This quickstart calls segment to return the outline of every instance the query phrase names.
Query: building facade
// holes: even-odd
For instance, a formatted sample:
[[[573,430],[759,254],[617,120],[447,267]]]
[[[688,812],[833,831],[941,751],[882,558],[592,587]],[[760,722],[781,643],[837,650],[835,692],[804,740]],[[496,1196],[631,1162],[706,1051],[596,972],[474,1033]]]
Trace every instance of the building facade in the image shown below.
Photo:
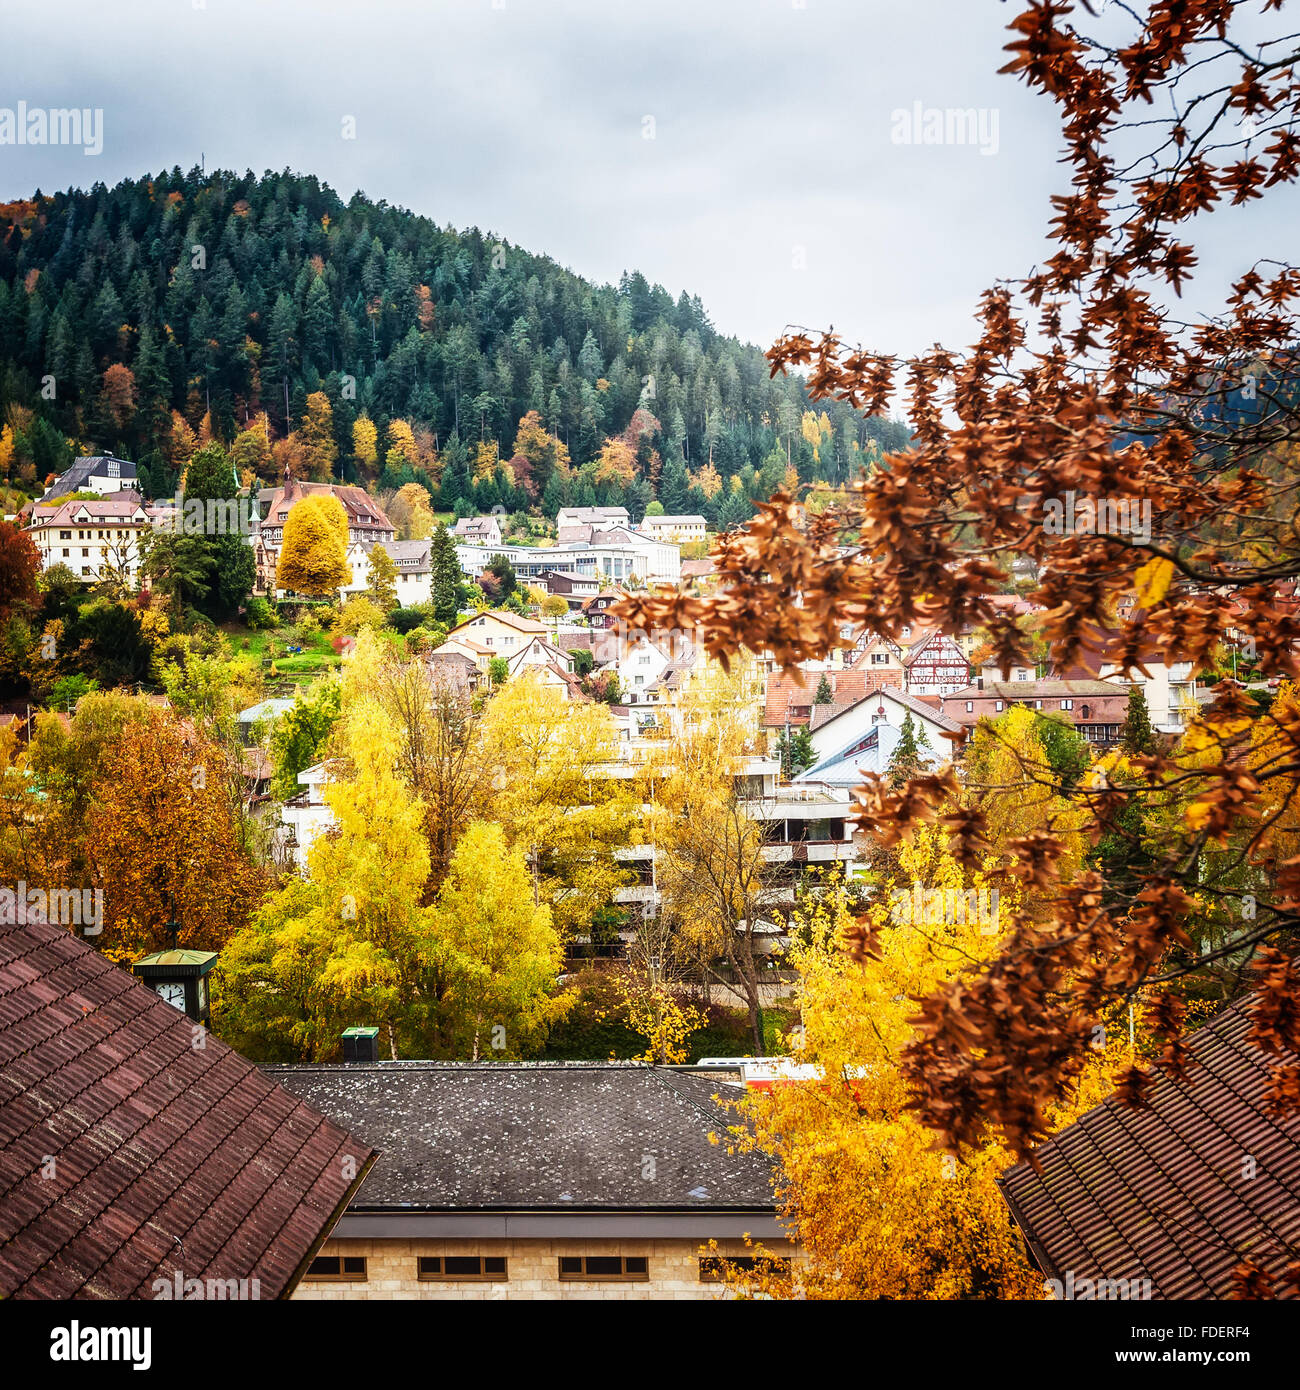
[[[710,1141],[729,1121],[716,1096],[741,1097],[745,1081],[740,1070],[645,1066],[637,1063],[448,1063],[413,1061],[265,1068],[269,1077],[328,1115],[348,1115],[354,1134],[380,1151],[380,1158],[300,1284],[296,1297],[318,1299],[554,1300],[711,1299],[726,1295],[710,1244],[741,1260],[754,1258],[746,1234],[785,1261],[793,1251],[776,1211],[767,1159]]]

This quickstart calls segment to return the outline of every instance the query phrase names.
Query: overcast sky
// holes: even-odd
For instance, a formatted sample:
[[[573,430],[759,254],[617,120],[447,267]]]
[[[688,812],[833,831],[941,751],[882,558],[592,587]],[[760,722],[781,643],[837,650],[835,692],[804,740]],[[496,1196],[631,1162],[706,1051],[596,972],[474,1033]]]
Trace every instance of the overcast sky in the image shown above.
[[[147,0],[26,5],[4,0],[0,106],[102,108],[104,150],[0,146],[0,199],[192,165],[313,172],[347,198],[356,189],[456,226],[479,225],[601,282],[635,267],[673,292],[699,293],[717,328],[767,346],[787,323],[835,328],[874,349],[899,352],[971,341],[971,306],[995,278],[1023,273],[1041,255],[1048,194],[1064,186],[1050,106],[1013,79],[998,76],[1007,22],[1022,6],[990,0],[360,0]],[[979,111],[975,144],[904,143],[915,107]]]

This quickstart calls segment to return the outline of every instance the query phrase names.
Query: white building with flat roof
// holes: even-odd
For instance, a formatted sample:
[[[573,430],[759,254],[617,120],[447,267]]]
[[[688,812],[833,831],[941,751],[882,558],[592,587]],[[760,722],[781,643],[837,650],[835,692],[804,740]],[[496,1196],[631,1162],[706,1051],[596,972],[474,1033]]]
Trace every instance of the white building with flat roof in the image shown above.
[[[496,547],[457,544],[456,551],[463,572],[471,579],[478,579],[496,554],[508,559],[518,579],[531,581],[549,571],[565,575],[602,578],[619,585],[677,583],[680,578],[680,551],[677,545],[652,539],[632,531],[620,529],[602,533],[598,541],[543,547],[504,545]]]

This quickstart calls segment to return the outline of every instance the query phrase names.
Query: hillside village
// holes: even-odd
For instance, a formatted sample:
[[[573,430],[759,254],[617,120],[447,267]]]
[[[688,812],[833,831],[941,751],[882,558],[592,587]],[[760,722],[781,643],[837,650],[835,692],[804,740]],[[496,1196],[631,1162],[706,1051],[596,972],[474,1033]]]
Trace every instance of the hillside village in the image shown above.
[[[561,508],[542,543],[504,540],[502,514],[439,518],[404,499],[398,523],[363,486],[306,482],[237,487],[237,468],[210,446],[196,455],[193,477],[228,472],[231,496],[187,514],[187,497],[146,500],[130,460],[81,457],[16,519],[38,562],[32,580],[68,601],[118,604],[147,649],[130,682],[100,681],[93,638],[30,696],[6,706],[6,761],[11,770],[50,768],[106,721],[123,732],[138,718],[189,765],[196,743],[220,750],[239,829],[229,847],[248,870],[240,917],[265,893],[342,892],[344,940],[322,945],[342,962],[391,914],[437,914],[460,893],[528,893],[537,914],[511,948],[553,963],[514,979],[500,1023],[465,1034],[453,1008],[434,1030],[414,1031],[366,985],[283,1032],[246,990],[278,988],[254,937],[179,905],[191,889],[162,868],[171,888],[148,908],[121,895],[125,881],[92,851],[105,913],[85,937],[263,1067],[262,1075],[396,1156],[432,1112],[458,1177],[417,1147],[401,1158],[403,1179],[372,1177],[347,1208],[299,1289],[299,1297],[718,1296],[733,1278],[789,1279],[796,1249],[778,1220],[765,1167],[751,1154],[714,1173],[691,1107],[719,1087],[761,1095],[810,1069],[800,1058],[800,939],[815,920],[899,895],[877,846],[855,829],[857,788],[873,773],[892,785],[948,764],[972,732],[1001,730],[1068,788],[1192,728],[1223,673],[1152,648],[1127,675],[1103,660],[999,666],[983,631],[902,625],[892,638],[847,624],[826,656],[784,667],[765,651],[725,670],[692,631],[633,628],[622,614],[629,597],[663,589],[716,595],[726,582],[703,549],[715,541],[704,517],[579,506]],[[625,1214],[666,1191],[627,1188],[625,1145],[690,1159],[694,1184],[671,1221],[627,1213],[575,1240],[572,1223],[538,1213],[521,1242],[503,1218],[456,1215],[484,1203],[526,1209],[554,1184],[595,1182]],[[522,1103],[575,1115],[616,1144],[595,1175],[562,1177],[566,1131],[554,1128],[475,1198],[465,1187],[466,1135],[513,1124]],[[177,535],[241,547],[248,591],[236,618],[214,626],[167,591]],[[402,855],[397,829],[354,820],[369,798],[418,793],[436,825],[406,887],[408,906],[369,904],[366,871],[347,867],[358,854]],[[990,929],[998,894],[909,888],[906,910]],[[1032,635],[1043,614],[1023,595],[1033,583],[1010,572],[997,605]],[[368,703],[398,728],[397,742],[349,726]],[[505,983],[523,959],[481,961]],[[486,810],[516,844],[484,838]],[[1249,663],[1226,650],[1223,659],[1245,680]],[[1265,708],[1278,683],[1256,685]]]
[[[375,1378],[377,1348],[417,1346],[431,1302],[600,1302],[602,1331],[686,1302],[799,1346],[791,1303],[831,1302],[951,1375],[995,1332],[999,1364],[1251,1366],[1288,1345],[1284,1308],[1300,1298],[1300,297],[1287,192],[1300,178],[1300,42],[1277,6],[1213,0],[1067,4],[888,6],[416,6],[383,0],[363,12],[193,5],[160,21],[72,3],[53,37],[44,12],[6,17],[24,84],[0,111],[0,1321],[7,1366],[114,1362],[161,1374]],[[379,83],[362,75],[375,36],[390,39]]]

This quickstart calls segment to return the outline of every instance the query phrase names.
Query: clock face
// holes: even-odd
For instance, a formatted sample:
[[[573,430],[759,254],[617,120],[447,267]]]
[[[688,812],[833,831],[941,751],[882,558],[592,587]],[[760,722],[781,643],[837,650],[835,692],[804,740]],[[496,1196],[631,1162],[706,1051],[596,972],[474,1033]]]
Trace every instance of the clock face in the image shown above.
[[[181,982],[161,982],[155,988],[161,998],[178,1009],[184,1011],[185,1005],[185,985]]]

